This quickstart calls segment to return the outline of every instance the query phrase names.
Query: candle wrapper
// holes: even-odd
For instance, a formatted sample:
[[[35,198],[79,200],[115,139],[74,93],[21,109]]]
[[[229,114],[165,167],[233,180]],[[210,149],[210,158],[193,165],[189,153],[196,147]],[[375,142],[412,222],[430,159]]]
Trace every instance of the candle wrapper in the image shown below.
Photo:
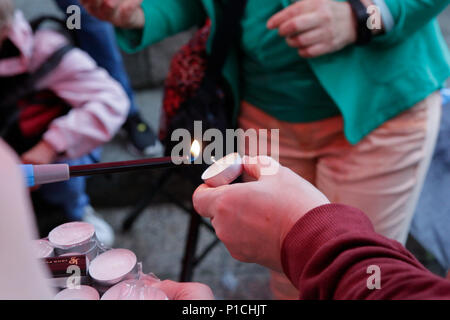
[[[123,281],[115,285],[103,294],[101,300],[168,300],[167,295],[163,291],[158,288],[154,287],[154,284],[160,282],[160,281],[155,275],[151,274],[144,274],[142,271],[142,264],[138,262],[138,274],[137,278]]]
[[[86,284],[89,282],[88,275],[89,261],[86,256],[82,255],[72,255],[60,257],[48,258],[43,259],[50,272],[52,276],[49,280],[51,286],[61,288],[65,288],[73,284]]]

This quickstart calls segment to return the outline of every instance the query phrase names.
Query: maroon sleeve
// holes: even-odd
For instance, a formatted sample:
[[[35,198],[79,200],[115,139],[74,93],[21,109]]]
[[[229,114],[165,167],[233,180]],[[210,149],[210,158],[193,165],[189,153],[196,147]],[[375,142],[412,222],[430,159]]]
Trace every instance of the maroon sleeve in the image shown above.
[[[310,211],[296,223],[284,241],[282,251],[282,262],[285,273],[300,292],[300,299],[450,299],[450,282],[433,274],[427,270],[399,243],[377,234],[365,214],[357,209],[342,205],[331,204],[319,207]],[[379,269],[379,290],[375,285],[375,278],[378,274]]]

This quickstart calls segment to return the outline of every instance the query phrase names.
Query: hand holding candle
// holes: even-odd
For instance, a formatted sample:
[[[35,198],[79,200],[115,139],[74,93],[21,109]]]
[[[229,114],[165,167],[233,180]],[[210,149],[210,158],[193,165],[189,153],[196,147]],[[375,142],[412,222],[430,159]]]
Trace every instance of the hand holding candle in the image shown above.
[[[328,199],[310,183],[298,176],[289,169],[281,166],[274,160],[268,157],[259,157],[255,158],[243,157],[243,169],[245,173],[257,180],[252,182],[221,186],[213,188],[205,184],[200,186],[193,195],[193,203],[196,210],[202,216],[210,219],[218,237],[225,245],[233,257],[240,261],[260,264],[277,271],[281,271],[280,253],[283,240],[292,227],[302,216],[315,207],[329,203]],[[265,175],[261,173],[267,165],[278,166],[277,172],[270,175]]]
[[[242,159],[238,153],[232,153],[221,159],[213,163],[203,174],[201,178],[208,186],[213,187],[218,187],[223,185],[227,185],[235,180],[242,174],[243,168]]]

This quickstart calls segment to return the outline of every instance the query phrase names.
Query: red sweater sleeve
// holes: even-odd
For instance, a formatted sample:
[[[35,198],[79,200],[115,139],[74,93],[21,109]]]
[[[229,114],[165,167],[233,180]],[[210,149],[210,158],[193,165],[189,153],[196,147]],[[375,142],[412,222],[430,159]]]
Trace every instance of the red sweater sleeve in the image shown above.
[[[310,211],[296,223],[284,241],[282,251],[282,262],[285,273],[300,292],[300,299],[450,299],[450,282],[433,274],[427,270],[399,243],[377,234],[365,214],[354,208],[342,205],[331,204],[319,207]],[[369,289],[368,282],[372,283],[374,272],[368,266],[377,266],[380,271],[380,289]]]

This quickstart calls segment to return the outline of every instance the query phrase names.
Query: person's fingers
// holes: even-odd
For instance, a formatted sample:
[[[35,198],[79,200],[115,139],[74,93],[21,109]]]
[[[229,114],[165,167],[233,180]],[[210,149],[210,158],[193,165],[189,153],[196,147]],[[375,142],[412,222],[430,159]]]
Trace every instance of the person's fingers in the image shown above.
[[[284,22],[291,19],[300,14],[305,13],[312,12],[315,7],[314,1],[307,1],[303,0],[305,1],[300,1],[293,4],[277,13],[270,18],[267,23],[267,28],[272,29],[278,28]]]
[[[169,280],[165,280],[157,283],[152,286],[163,291],[167,296],[171,300],[213,300],[214,296],[210,288],[204,284],[198,283],[181,283]]]
[[[280,25],[279,30],[279,35],[284,37],[291,36],[304,32],[308,31],[312,29],[320,27],[321,23],[321,20],[317,12],[313,12],[311,13],[303,14],[295,17],[284,22]]]
[[[253,157],[245,156],[243,158],[243,165],[244,173],[248,174],[251,178],[258,180],[259,179],[261,175],[259,163],[257,157]]]
[[[321,42],[324,42],[327,38],[327,34],[324,29],[320,28],[316,29],[309,31],[302,34],[287,38],[286,41],[290,47],[297,48],[305,48]]]
[[[105,0],[85,0],[86,6],[90,7],[91,9],[98,10],[100,9],[104,1]]]
[[[222,194],[224,189],[230,186],[223,186],[215,188],[211,188],[205,184],[201,184],[195,191],[193,195],[193,206],[197,213],[206,218],[213,218],[214,216],[215,209],[217,206],[218,199]]]
[[[319,43],[312,46],[305,48],[303,48],[299,49],[299,55],[305,58],[312,58],[320,56],[326,54],[330,52],[330,48],[328,44],[324,43]]]
[[[154,284],[152,286],[161,290],[165,293],[170,300],[177,300],[178,292],[179,294],[180,288],[179,283],[169,280],[165,280],[163,281],[157,282]]]
[[[243,166],[244,172],[254,179],[259,180],[277,173],[280,165],[277,161],[272,158],[268,156],[259,156],[255,157],[243,156]]]
[[[117,11],[117,15],[116,19],[128,27],[138,27],[140,24],[136,21],[132,21],[138,19],[137,15],[139,15],[139,13],[144,14],[142,13],[144,12],[137,10],[141,5],[143,0],[127,0],[120,5]]]
[[[98,8],[98,12],[101,16],[101,18],[108,19],[115,16],[119,5],[121,0],[103,0],[99,6]]]

